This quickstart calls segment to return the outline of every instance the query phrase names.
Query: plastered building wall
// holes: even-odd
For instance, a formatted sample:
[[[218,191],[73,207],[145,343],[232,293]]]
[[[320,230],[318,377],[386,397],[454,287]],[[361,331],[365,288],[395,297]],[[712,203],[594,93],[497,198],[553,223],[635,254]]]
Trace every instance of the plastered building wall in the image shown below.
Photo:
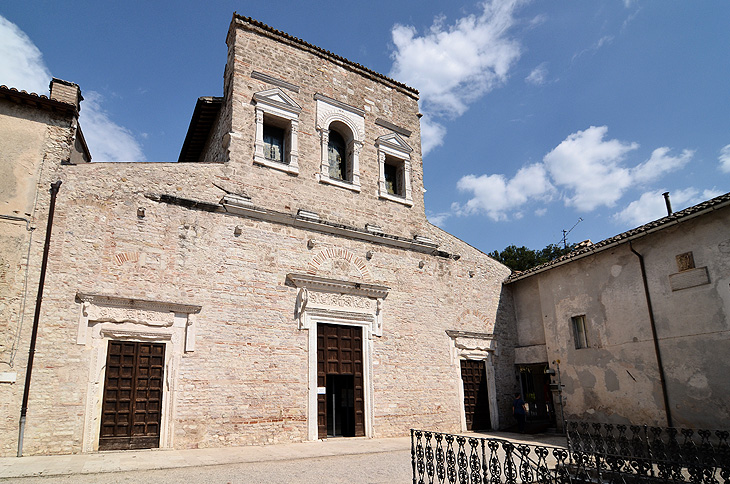
[[[75,151],[75,112],[72,106],[60,104],[38,96],[4,89],[0,103],[0,180],[0,294],[0,426],[6,431],[13,428],[17,430],[33,314],[46,227],[50,184],[60,163],[73,157],[84,158]],[[3,445],[3,454],[13,444]]]
[[[465,352],[482,357],[490,370],[492,427],[509,426],[515,338],[511,298],[501,287],[510,270],[426,221],[423,205],[417,98],[397,85],[267,33],[245,19],[235,16],[228,36],[229,62],[224,75],[224,102],[201,159],[207,163],[88,163],[62,166],[59,159],[40,179],[39,187],[61,178],[41,316],[24,446],[26,455],[92,452],[97,449],[107,340],[162,341],[166,349],[161,448],[215,447],[297,441],[312,439],[312,331],[319,315],[355,319],[364,327],[367,374],[367,434],[372,437],[404,435],[411,427],[460,432],[464,425],[459,363]],[[255,113],[251,103],[254,93],[276,87],[249,76],[254,69],[301,87],[299,93],[287,92],[301,106],[298,176],[254,164]],[[365,136],[360,158],[361,192],[319,183],[320,144],[315,135],[315,92],[363,110]],[[377,197],[377,155],[374,141],[388,130],[374,121],[380,117],[410,132],[412,207]],[[13,456],[17,445],[17,411],[22,393],[21,384],[0,386],[0,397],[9,417],[0,426],[0,453]],[[439,254],[361,237],[366,223],[380,225],[385,233],[406,241],[422,235],[438,243]],[[278,215],[265,219],[225,211],[220,202],[225,193],[214,185],[248,197],[254,206]],[[302,304],[303,290],[292,282],[291,275],[336,281],[350,294],[309,288],[309,304]],[[316,212],[331,227],[352,227],[340,233],[297,225],[295,216],[300,208]],[[376,286],[383,296],[363,296],[361,287]],[[22,347],[26,349],[30,326],[23,326]],[[47,198],[41,198],[38,211],[47,211]]]
[[[545,358],[542,362],[559,360],[564,391],[566,418],[592,421],[656,425],[667,425],[659,373],[638,258],[625,243],[510,284],[514,296],[519,346],[516,350],[519,359]],[[730,427],[730,388],[727,384],[727,375],[730,370],[728,311],[730,307],[730,274],[727,264],[729,209],[723,208],[633,240],[633,248],[644,257],[649,290],[666,380],[670,411],[675,426],[713,429]],[[571,317],[585,315],[588,348],[576,349]],[[680,271],[675,256],[692,252],[696,268]],[[544,342],[537,337],[541,320],[544,328]]]

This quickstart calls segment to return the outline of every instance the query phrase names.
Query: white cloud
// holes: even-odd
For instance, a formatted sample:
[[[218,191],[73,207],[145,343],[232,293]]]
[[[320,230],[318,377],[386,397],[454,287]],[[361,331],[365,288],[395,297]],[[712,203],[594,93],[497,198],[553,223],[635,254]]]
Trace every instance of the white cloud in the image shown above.
[[[52,76],[44,63],[42,54],[27,35],[15,24],[0,16],[0,84],[38,94],[48,94],[48,87]]]
[[[468,15],[457,20],[451,25],[445,25],[444,16],[437,17],[429,30],[420,36],[414,26],[396,24],[391,31],[395,50],[392,54],[393,62],[390,76],[420,90],[421,109],[424,114],[432,117],[431,121],[435,125],[433,117],[449,119],[462,115],[475,100],[506,81],[510,69],[521,55],[519,42],[509,37],[508,32],[515,23],[513,15],[520,1],[516,0],[491,0],[482,3],[482,12],[478,15]],[[423,154],[439,144],[445,133],[444,125],[439,125],[442,129],[433,133],[423,132]],[[432,134],[440,136],[435,142],[429,138]]]
[[[663,194],[667,190],[662,189],[643,193],[638,200],[633,201],[621,211],[614,214],[613,219],[622,224],[629,226],[640,226],[651,221],[665,217],[667,214],[666,206]],[[723,193],[714,189],[701,191],[691,187],[681,190],[677,190],[670,193],[670,198],[673,211],[678,211],[688,207],[718,196]]]
[[[730,143],[721,149],[718,159],[720,162],[720,170],[726,173],[730,173]]]
[[[145,161],[145,157],[139,144],[130,130],[113,122],[102,106],[103,98],[98,92],[88,91],[84,93],[85,99],[82,105],[79,121],[94,161]]]
[[[586,54],[594,54],[601,48],[605,45],[610,44],[614,40],[614,36],[607,35],[600,38],[599,40],[589,47],[576,54],[572,57],[571,62]]]
[[[657,179],[666,173],[677,170],[683,167],[690,161],[694,154],[694,151],[685,149],[680,156],[669,156],[670,147],[661,147],[654,150],[649,160],[640,164],[631,170],[631,175],[636,183],[646,183]]]
[[[538,200],[550,201],[560,189],[560,196],[566,205],[581,211],[592,211],[600,207],[613,207],[630,188],[644,185],[658,179],[666,173],[680,169],[690,162],[694,154],[693,150],[684,150],[677,156],[671,155],[668,147],[655,148],[649,159],[632,167],[623,166],[627,155],[638,148],[638,143],[605,138],[609,129],[605,126],[592,126],[585,130],[572,133],[544,157],[543,162],[522,167],[511,180],[500,174],[463,176],[456,185],[460,191],[469,193],[471,197],[465,204],[452,203],[452,211],[457,215],[470,215],[483,213],[495,221],[515,218],[524,212],[517,212],[527,204]],[[626,209],[623,215],[616,214],[615,219],[624,221],[646,219],[645,213],[656,214],[656,207],[648,205],[648,197],[642,202],[638,201]],[[678,204],[693,199],[684,192],[677,192]],[[536,216],[544,216],[547,209],[543,206],[534,211]],[[709,194],[715,193],[705,191],[702,196]]]
[[[470,193],[472,197],[463,206],[456,204],[452,205],[452,209],[459,215],[466,215],[483,213],[493,220],[507,220],[509,212],[515,211],[532,199],[543,198],[549,198],[554,190],[547,176],[544,166],[540,164],[533,164],[520,169],[512,179],[508,179],[502,174],[477,176],[468,175],[461,178],[457,183],[457,187],[460,191]],[[512,217],[517,217],[519,213],[514,213]]]
[[[0,84],[39,94],[48,94],[48,88],[52,75],[43,60],[42,54],[29,37],[13,23],[0,16]],[[140,145],[129,130],[113,122],[102,106],[102,96],[93,91],[87,91],[83,93],[86,100],[81,103],[80,124],[94,161],[144,161],[145,159]]]
[[[427,211],[427,218],[430,223],[439,227],[442,228],[445,226],[446,221],[453,215],[449,212],[434,213]]]
[[[420,128],[421,126],[421,139],[422,151],[424,155],[434,148],[443,144],[443,141],[446,134],[446,128],[442,125],[432,120],[431,116],[425,115],[421,118]]]
[[[618,140],[603,140],[608,128],[604,126],[598,127],[592,126],[584,131],[579,131],[570,135],[554,149],[544,157],[546,167],[555,184],[568,190],[565,196],[565,204],[576,208],[581,211],[591,211],[600,206],[613,206],[632,183],[630,171],[620,165],[627,153],[638,148],[638,143],[624,143]]]
[[[535,85],[542,85],[546,82],[547,72],[546,63],[544,62],[535,68],[525,79],[527,83]]]

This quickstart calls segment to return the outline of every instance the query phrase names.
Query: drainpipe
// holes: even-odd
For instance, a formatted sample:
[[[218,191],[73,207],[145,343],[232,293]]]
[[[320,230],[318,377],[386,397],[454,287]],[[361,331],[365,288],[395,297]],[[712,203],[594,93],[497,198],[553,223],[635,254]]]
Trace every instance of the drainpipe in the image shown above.
[[[673,425],[669,403],[667,388],[656,328],[653,310],[651,302],[644,260],[643,256],[636,251],[633,247],[630,240],[629,245],[631,252],[637,256],[639,260],[645,295],[648,311],[658,369],[659,373],[663,396],[667,425],[669,427],[673,427]]]
[[[51,196],[49,210],[47,225],[38,290],[35,308],[35,312],[32,330],[24,389],[19,426],[18,450],[17,454],[18,458],[22,456],[23,439],[28,405],[28,401],[31,378],[40,314],[47,265],[53,219],[55,208],[56,197],[59,189],[62,182],[60,180],[51,184],[50,189]]]

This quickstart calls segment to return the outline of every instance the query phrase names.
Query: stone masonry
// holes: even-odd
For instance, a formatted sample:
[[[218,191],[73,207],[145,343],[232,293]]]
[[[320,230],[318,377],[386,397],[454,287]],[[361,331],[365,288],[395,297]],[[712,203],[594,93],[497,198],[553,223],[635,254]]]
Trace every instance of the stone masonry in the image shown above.
[[[108,340],[162,342],[166,346],[160,442],[162,448],[220,447],[317,439],[316,326],[324,322],[362,327],[366,437],[402,436],[412,427],[458,432],[465,428],[459,359],[483,359],[488,377],[492,427],[510,425],[510,395],[515,385],[513,365],[514,321],[511,298],[501,287],[510,270],[428,222],[425,216],[417,91],[342,58],[245,17],[234,15],[227,38],[228,54],[222,103],[197,163],[62,163],[75,149],[74,120],[59,131],[50,120],[36,130],[36,163],[43,152],[44,169],[33,169],[38,197],[28,280],[37,281],[50,182],[61,179],[40,323],[24,448],[25,455],[97,451]],[[3,298],[1,370],[17,372],[17,383],[0,383],[0,455],[13,455],[17,446],[17,421],[35,294],[32,282],[24,290],[17,273],[13,297]],[[289,129],[296,134],[298,166],[255,163],[257,109],[267,102],[264,123],[277,108],[293,114]],[[359,156],[359,186],[328,180],[322,170],[322,119],[335,119],[329,127],[352,126],[351,156]],[[403,140],[412,200],[394,200],[379,195],[379,140]],[[10,335],[22,331],[12,370],[7,367]],[[3,264],[25,270],[22,251],[14,259]],[[18,308],[24,294],[26,303],[20,329]],[[51,139],[66,139],[59,154]],[[27,236],[21,223],[11,237]],[[27,183],[27,174],[16,172],[15,179]],[[3,231],[3,244],[14,243]]]

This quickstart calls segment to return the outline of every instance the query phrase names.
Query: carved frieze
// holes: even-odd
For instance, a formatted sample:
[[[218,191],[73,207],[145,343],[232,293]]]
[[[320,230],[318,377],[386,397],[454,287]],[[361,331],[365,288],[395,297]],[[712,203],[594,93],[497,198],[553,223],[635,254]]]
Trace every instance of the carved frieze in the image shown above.
[[[315,304],[319,305],[358,309],[373,310],[375,306],[374,300],[364,297],[352,295],[316,292],[312,291],[309,295],[309,300],[310,304]]]
[[[174,321],[174,313],[170,312],[164,313],[163,312],[126,308],[97,306],[92,304],[84,303],[86,307],[84,313],[88,320],[100,322],[127,322],[152,326],[165,327],[173,326]]]

